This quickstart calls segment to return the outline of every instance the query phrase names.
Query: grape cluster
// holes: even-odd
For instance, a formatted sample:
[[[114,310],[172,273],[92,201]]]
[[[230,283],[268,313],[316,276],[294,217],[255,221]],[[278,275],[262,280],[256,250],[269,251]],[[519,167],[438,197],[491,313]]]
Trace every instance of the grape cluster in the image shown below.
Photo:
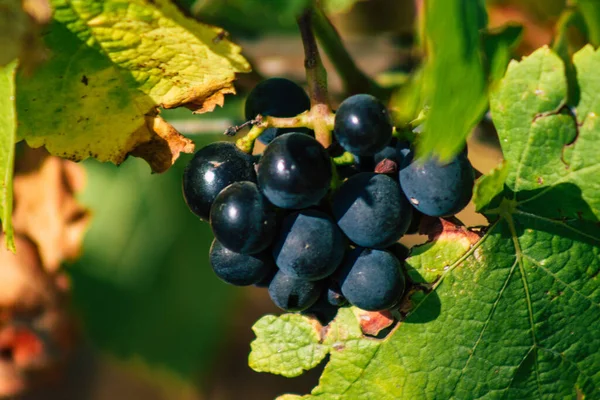
[[[397,242],[404,234],[417,232],[422,215],[444,217],[453,215],[464,208],[471,199],[474,175],[465,150],[449,162],[443,163],[434,158],[414,160],[411,144],[392,137],[393,126],[386,107],[372,95],[360,94],[345,99],[336,112],[333,132],[337,147],[354,154],[356,162],[350,166],[335,166],[331,159],[331,149],[326,149],[307,131],[271,129],[265,141],[268,145],[260,156],[248,155],[229,142],[216,142],[199,150],[187,166],[183,178],[184,197],[191,211],[210,224],[215,237],[210,250],[210,264],[218,277],[229,284],[267,287],[273,302],[283,310],[313,312],[336,309],[348,303],[368,311],[388,310],[398,304],[406,290],[406,280],[402,265],[406,252],[398,250]],[[311,104],[302,88],[287,79],[273,78],[260,83],[250,94],[246,103],[246,115],[250,120],[260,114],[278,117],[291,117],[307,110]],[[332,190],[333,177],[343,181]]]

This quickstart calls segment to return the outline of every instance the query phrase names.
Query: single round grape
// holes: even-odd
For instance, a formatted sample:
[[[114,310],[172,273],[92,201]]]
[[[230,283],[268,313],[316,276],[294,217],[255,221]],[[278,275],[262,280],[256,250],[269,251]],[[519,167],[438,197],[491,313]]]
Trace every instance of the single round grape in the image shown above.
[[[301,113],[310,109],[310,100],[303,88],[292,81],[284,78],[271,78],[261,82],[252,89],[247,98],[245,104],[245,116],[247,120],[254,119],[257,115],[279,117],[293,117]],[[258,140],[265,144],[269,143],[276,137],[288,132],[297,131],[301,131],[307,133],[312,132],[308,129],[302,128],[268,128],[259,136]]]
[[[330,280],[327,286],[326,294],[327,301],[330,305],[334,306],[339,307],[343,306],[347,304],[347,299],[343,295],[340,288],[338,283],[334,280]]]
[[[282,135],[274,139],[267,147],[260,160],[257,171],[259,187],[271,203],[279,207],[289,209],[300,209],[318,204],[328,191],[332,176],[331,163],[328,154],[321,144],[311,137],[305,134],[295,132]]]
[[[343,262],[338,275],[336,275],[339,280],[342,293],[350,304],[367,311],[378,311],[388,309],[394,306],[404,293],[406,285],[400,262],[393,254],[385,250],[368,249],[357,247],[349,253]]]
[[[279,269],[273,278],[268,288],[269,294],[276,306],[286,311],[301,311],[307,309],[316,302],[321,294],[323,287],[323,281],[309,281],[289,275]]]
[[[210,223],[214,236],[222,245],[235,252],[246,254],[252,254],[265,250],[274,240],[276,233],[276,216],[275,209],[262,194],[254,182],[244,181],[231,184],[221,191],[213,203],[210,213]]]
[[[290,214],[283,221],[280,233],[273,246],[273,255],[277,266],[287,274],[308,280],[319,280],[332,274],[340,263],[344,254],[346,242],[340,230],[333,220],[327,214],[316,210],[309,209]]]
[[[379,151],[373,156],[375,165],[379,164],[379,163],[385,159],[390,160],[398,164],[397,151],[397,145],[398,141],[396,138],[392,137],[391,141],[381,150]]]
[[[343,101],[336,113],[334,124],[334,135],[344,149],[352,153],[360,156],[373,155],[384,148],[389,142],[392,136],[392,132],[393,126],[388,112],[384,104],[380,102],[377,98],[367,94],[359,94],[350,97]]]
[[[404,167],[400,169],[399,179],[402,189],[411,204],[423,214],[435,217],[446,217],[456,214],[466,207],[472,197],[474,181],[474,173],[465,151],[460,153],[448,163],[440,163],[434,156],[424,160],[413,160],[413,154],[412,150],[407,156]]]
[[[183,190],[184,198],[191,211],[205,221],[209,220],[210,209],[213,202],[222,189],[237,181],[249,181],[256,182],[256,176],[254,168],[253,157],[244,153],[233,144],[228,142],[215,142],[198,150],[186,167],[183,176]]]
[[[215,274],[222,280],[227,283],[238,286],[245,286],[259,283],[270,276],[276,269],[275,265],[269,252],[263,252],[251,255],[234,252],[228,249],[215,239],[212,243],[209,253],[209,260]]]
[[[411,222],[412,208],[401,191],[397,181],[383,174],[368,173],[364,172],[354,175],[344,182],[332,199],[332,209],[334,217],[342,231],[350,240],[359,246],[373,248],[385,248],[397,241],[406,231]]]

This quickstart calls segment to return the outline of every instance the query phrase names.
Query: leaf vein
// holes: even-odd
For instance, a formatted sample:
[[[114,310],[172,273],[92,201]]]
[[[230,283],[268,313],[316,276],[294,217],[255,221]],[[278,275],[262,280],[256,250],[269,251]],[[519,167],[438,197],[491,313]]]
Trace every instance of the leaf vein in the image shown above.
[[[525,294],[528,311],[530,325],[533,344],[534,349],[537,348],[537,340],[536,338],[532,303],[529,290],[529,286],[525,272],[525,269],[523,263],[523,255],[518,238],[512,217],[511,215],[507,215],[506,219],[510,230],[512,239],[514,244],[521,277]],[[538,389],[538,393],[540,398],[542,397],[541,392],[541,384],[539,372],[539,366],[537,353],[534,353],[534,359],[536,378]]]
[[[594,305],[600,308],[600,304],[594,301],[570,285],[559,278],[552,272],[542,265],[539,261],[535,259],[530,256],[524,254],[523,256],[532,262],[542,270],[552,277],[557,281],[576,294],[584,298]]]
[[[471,350],[470,354],[456,382],[453,392],[455,391],[460,382],[460,380],[467,368],[486,330],[489,325],[489,323],[493,316],[504,292],[513,274],[518,263],[518,259],[516,257],[514,262],[504,283],[492,307],[476,341],[474,345]]]
[[[545,217],[530,213],[520,210],[515,210],[513,213],[517,215],[521,215],[527,217],[558,225],[570,230],[573,232],[598,242],[600,246],[600,237],[596,237],[580,230],[569,225],[565,221],[561,221]],[[571,221],[577,221],[575,220],[568,220]]]

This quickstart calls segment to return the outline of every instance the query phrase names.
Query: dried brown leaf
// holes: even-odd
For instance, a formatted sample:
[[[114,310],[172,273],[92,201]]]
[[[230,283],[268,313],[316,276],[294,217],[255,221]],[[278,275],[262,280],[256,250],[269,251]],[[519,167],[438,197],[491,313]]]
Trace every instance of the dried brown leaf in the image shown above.
[[[16,162],[16,173],[14,181],[14,195],[15,199],[13,217],[13,222],[16,232],[27,237],[38,246],[42,266],[46,271],[53,272],[57,271],[63,261],[74,259],[78,256],[84,233],[90,218],[90,213],[76,201],[75,193],[83,187],[85,180],[84,173],[81,166],[60,158],[49,156],[44,149],[30,149]]]

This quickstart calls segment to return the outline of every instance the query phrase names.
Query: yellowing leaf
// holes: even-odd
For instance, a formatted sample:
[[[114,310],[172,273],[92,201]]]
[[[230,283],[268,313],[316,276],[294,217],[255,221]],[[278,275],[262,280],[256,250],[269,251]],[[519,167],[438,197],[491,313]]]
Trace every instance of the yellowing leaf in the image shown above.
[[[158,116],[158,107],[170,108],[186,106],[197,112],[212,111],[216,105],[223,105],[224,94],[235,93],[233,82],[236,72],[249,72],[249,65],[240,52],[240,48],[227,40],[213,41],[221,29],[203,25],[183,15],[167,0],[145,1],[141,0],[75,1],[53,0],[54,16],[44,40],[51,53],[48,61],[30,76],[19,75],[17,79],[17,105],[20,118],[18,137],[25,139],[31,147],[45,146],[53,154],[75,160],[91,157],[120,164],[129,154],[141,156],[148,161],[154,172],[163,172],[171,166],[181,151],[193,152],[193,144]]]

